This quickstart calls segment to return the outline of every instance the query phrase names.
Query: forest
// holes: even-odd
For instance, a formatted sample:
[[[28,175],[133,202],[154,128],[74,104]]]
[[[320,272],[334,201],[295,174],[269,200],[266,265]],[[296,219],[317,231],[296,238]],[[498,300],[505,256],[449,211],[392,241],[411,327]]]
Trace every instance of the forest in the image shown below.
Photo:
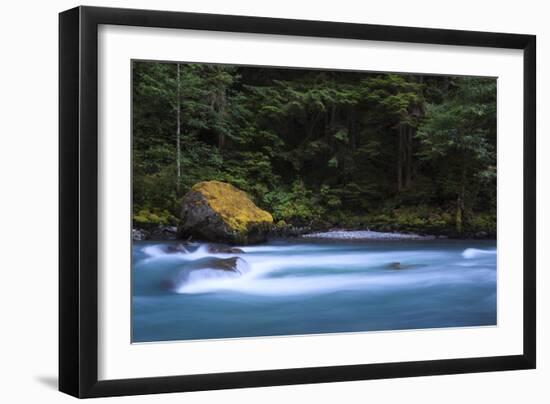
[[[132,66],[132,105],[133,217],[134,227],[149,228],[153,226],[178,224],[181,198],[199,181],[217,180],[229,183],[246,192],[257,206],[271,213],[277,226],[320,230],[336,228],[415,232],[453,237],[496,237],[496,78],[406,74],[206,64],[133,61]]]

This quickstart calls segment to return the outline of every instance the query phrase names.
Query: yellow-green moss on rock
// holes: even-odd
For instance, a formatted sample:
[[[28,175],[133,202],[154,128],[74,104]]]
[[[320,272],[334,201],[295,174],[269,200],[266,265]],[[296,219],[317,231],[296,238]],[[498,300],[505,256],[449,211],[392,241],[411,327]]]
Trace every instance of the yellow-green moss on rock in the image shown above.
[[[270,213],[258,208],[252,201],[247,194],[230,184],[218,181],[208,181],[195,184],[182,200],[181,218],[182,220],[179,231],[181,236],[217,242],[242,243],[251,243],[263,241],[273,224],[273,219]]]

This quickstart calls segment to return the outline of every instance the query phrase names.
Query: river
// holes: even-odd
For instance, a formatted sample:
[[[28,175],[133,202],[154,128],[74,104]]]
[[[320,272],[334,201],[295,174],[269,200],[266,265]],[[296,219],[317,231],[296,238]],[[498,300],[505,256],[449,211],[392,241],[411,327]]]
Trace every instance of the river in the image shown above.
[[[349,332],[496,325],[496,242],[492,240],[463,240],[341,241],[325,242],[303,239],[293,239],[240,247],[244,252],[212,254],[204,243],[187,246],[185,251],[178,251],[175,242],[134,242],[132,272],[132,342],[142,342]],[[237,257],[235,271],[203,268],[213,259]]]

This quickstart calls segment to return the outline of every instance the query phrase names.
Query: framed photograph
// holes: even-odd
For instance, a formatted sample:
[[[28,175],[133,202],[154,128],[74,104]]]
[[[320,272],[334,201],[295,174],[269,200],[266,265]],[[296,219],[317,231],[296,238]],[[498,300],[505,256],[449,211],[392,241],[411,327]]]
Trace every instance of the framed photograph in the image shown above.
[[[59,390],[79,398],[524,369],[536,368],[535,212],[535,36],[526,35],[143,10],[80,7],[60,13],[60,255]]]

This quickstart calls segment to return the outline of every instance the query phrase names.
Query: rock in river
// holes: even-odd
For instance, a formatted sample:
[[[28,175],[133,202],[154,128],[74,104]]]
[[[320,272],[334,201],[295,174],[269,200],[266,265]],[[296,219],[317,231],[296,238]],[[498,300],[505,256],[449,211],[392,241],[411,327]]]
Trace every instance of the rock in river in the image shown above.
[[[385,267],[386,269],[397,270],[409,269],[421,267],[426,266],[423,264],[403,264],[399,262],[391,262],[393,263],[386,264]]]
[[[175,291],[179,291],[184,286],[201,282],[212,280],[238,277],[250,270],[248,263],[243,259],[239,257],[232,257],[223,259],[212,257],[207,257],[196,261],[177,272],[176,275],[164,280],[161,284],[162,288]]]
[[[167,245],[164,247],[164,251],[169,254],[182,253],[187,254],[190,252],[189,249],[190,245],[187,243],[179,243],[175,244],[171,244]]]
[[[198,261],[198,262],[191,266],[191,270],[201,270],[206,269],[223,271],[232,272],[237,274],[241,274],[248,270],[248,263],[243,259],[239,257],[224,258],[226,259],[218,258],[206,258]]]
[[[264,241],[274,222],[271,214],[257,207],[250,199],[246,193],[227,183],[216,181],[209,181],[195,184],[182,200],[181,216],[182,220],[179,229],[179,237],[189,237],[216,242],[233,243],[254,243]]]
[[[231,246],[219,245],[209,244],[207,248],[208,253],[213,254],[242,254],[246,252],[240,248]]]

